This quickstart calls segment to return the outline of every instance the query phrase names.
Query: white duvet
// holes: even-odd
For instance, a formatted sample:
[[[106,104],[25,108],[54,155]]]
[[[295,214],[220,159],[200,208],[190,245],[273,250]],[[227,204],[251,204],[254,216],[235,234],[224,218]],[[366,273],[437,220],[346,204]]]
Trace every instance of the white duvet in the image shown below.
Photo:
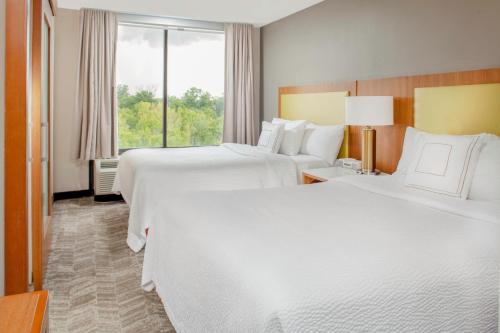
[[[175,203],[156,212],[146,248],[143,271],[143,287],[148,290],[155,287],[177,332],[497,332],[500,234],[500,205],[428,196],[402,187],[396,177],[378,177],[354,176],[315,185],[231,192],[191,193],[176,199]]]
[[[160,201],[164,205],[169,205],[174,197],[185,191],[208,190],[228,190],[254,188],[263,188],[296,185],[298,181],[297,174],[297,166],[292,159],[284,155],[267,153],[254,146],[234,144],[224,144],[219,146],[167,149],[142,149],[129,151],[121,156],[113,190],[121,193],[130,208],[128,236],[127,242],[131,249],[137,252],[143,247],[146,239],[145,230],[150,227],[152,213]]]

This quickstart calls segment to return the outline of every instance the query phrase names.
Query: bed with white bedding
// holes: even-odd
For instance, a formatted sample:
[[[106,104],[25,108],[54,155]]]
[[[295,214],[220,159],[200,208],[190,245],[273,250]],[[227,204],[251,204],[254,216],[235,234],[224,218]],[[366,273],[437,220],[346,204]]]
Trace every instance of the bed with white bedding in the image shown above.
[[[270,153],[253,146],[234,144],[223,144],[219,146],[163,149],[149,149],[131,150],[121,156],[113,190],[121,193],[130,208],[129,223],[127,242],[130,248],[137,252],[143,248],[146,238],[146,229],[150,227],[152,213],[160,201],[163,205],[167,205],[180,193],[185,191],[208,190],[228,190],[252,188],[264,188],[297,185],[300,181],[300,173],[303,169],[328,166],[327,162],[318,157],[307,155],[286,156],[286,155]]]
[[[146,290],[156,289],[177,332],[497,332],[498,325],[499,254],[500,246],[500,203],[457,199],[425,192],[403,186],[403,176],[372,177],[355,175],[315,185],[234,192],[188,193],[172,199],[172,204],[157,210],[151,230],[145,252],[142,283]]]

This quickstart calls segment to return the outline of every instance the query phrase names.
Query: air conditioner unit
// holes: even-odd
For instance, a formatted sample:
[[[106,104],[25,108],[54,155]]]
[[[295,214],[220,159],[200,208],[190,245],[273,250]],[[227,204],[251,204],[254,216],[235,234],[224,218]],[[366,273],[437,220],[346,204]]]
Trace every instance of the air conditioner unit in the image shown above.
[[[114,194],[112,190],[117,170],[119,159],[101,159],[94,161],[94,194],[97,196]]]

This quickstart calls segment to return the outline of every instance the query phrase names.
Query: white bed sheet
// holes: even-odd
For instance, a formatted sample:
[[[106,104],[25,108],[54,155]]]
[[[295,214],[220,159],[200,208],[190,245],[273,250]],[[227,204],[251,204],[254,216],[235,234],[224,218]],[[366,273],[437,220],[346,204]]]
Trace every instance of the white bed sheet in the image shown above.
[[[296,185],[298,182],[297,165],[289,156],[265,152],[257,147],[247,145],[231,144],[224,144],[220,146],[182,148],[176,149],[142,149],[130,151],[122,155],[119,164],[113,190],[121,193],[130,208],[127,242],[130,248],[136,252],[140,251],[146,242],[146,229],[150,227],[151,221],[151,215],[160,201],[162,205],[169,205],[174,197],[185,191],[210,190],[227,190],[276,187]]]
[[[176,203],[157,211],[154,218],[162,221],[152,226],[145,252],[142,283],[146,290],[155,287],[177,332],[462,332],[496,332],[498,327],[498,304],[500,229],[500,205],[491,203],[466,201],[421,195],[402,187],[397,177],[354,176],[341,178],[322,184],[272,189],[229,192],[191,193],[176,199]]]

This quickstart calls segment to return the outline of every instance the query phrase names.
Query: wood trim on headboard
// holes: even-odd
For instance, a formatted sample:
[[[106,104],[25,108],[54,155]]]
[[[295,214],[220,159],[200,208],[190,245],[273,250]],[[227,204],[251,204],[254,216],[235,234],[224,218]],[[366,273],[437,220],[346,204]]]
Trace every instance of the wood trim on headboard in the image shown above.
[[[376,168],[382,171],[391,173],[395,171],[401,154],[406,126],[414,126],[414,88],[449,86],[479,84],[496,83],[500,83],[500,68],[491,69],[446,73],[367,80],[357,81],[357,96],[363,96],[386,95],[394,96],[394,116],[395,126],[377,128],[376,149]],[[361,155],[361,129],[358,127],[350,126],[349,131],[349,151],[350,157],[360,159]]]
[[[347,82],[332,83],[316,85],[298,86],[280,87],[278,95],[278,117],[281,117],[281,105],[282,95],[293,94],[313,93],[332,92],[337,92],[348,91],[350,96],[355,96],[357,87],[356,85],[356,81],[345,81]]]
[[[450,86],[479,84],[500,83],[500,68],[457,72],[375,79],[316,85],[283,87],[279,88],[278,101],[278,115],[281,116],[281,94],[292,94],[324,92],[349,91],[351,96],[376,96],[383,95],[394,96],[394,117],[395,125],[388,127],[376,127],[376,168],[384,172],[391,173],[396,170],[401,154],[406,127],[414,125],[414,94],[415,88]],[[361,127],[350,126],[348,144],[349,157],[361,159]]]

